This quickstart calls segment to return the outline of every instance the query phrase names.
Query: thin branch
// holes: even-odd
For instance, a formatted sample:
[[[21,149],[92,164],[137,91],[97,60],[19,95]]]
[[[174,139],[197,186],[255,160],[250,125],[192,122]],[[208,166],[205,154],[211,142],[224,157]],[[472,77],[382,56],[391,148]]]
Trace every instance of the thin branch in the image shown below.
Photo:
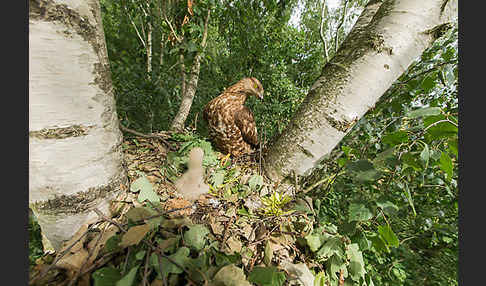
[[[322,1],[321,14],[320,32],[320,36],[322,43],[323,41],[323,47],[326,59],[326,62],[329,62],[329,57],[327,43],[325,39],[323,30],[324,26],[326,8],[325,0]]]
[[[164,14],[164,19],[166,23],[167,23],[175,38],[178,43],[181,43],[182,42],[182,38],[181,40],[177,35],[177,34],[174,29],[171,23],[168,19],[165,13]]]
[[[124,7],[126,11],[128,17],[137,34],[137,35],[142,43],[144,47],[145,48],[146,48],[146,44],[144,40],[140,34],[138,29],[136,25],[131,17],[127,8],[126,5]]]
[[[337,53],[338,49],[338,43],[339,35],[339,31],[345,20],[346,12],[348,1],[349,0],[345,0],[343,12],[341,20],[336,30],[335,39],[335,53]]]

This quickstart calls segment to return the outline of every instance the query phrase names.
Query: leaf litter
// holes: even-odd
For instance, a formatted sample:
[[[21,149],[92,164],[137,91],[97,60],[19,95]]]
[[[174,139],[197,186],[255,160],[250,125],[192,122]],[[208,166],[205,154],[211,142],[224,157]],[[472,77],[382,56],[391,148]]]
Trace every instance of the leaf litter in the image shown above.
[[[31,274],[31,285],[249,285],[313,285],[314,275],[324,278],[322,261],[313,258],[313,252],[336,256],[340,250],[336,238],[324,233],[315,233],[313,227],[315,220],[307,214],[313,212],[311,199],[307,197],[293,200],[289,194],[280,192],[262,173],[257,162],[248,158],[233,159],[213,150],[208,142],[192,134],[162,133],[158,134],[172,145],[168,148],[156,138],[135,137],[123,140],[124,160],[130,184],[111,205],[111,217],[101,217],[99,221],[89,226],[83,226],[57,255],[58,261],[53,271],[39,279],[40,274],[53,262],[55,256],[46,254]],[[176,185],[194,166],[188,168],[189,154],[193,148],[198,148],[204,159],[199,158],[196,174],[201,176],[201,183],[209,187],[209,192],[193,191],[198,195],[193,197],[187,188],[179,192],[184,185]],[[348,253],[354,264],[361,261],[361,252],[353,248]],[[362,277],[364,269],[357,265],[353,265],[352,276]],[[311,207],[298,207],[306,200]],[[341,269],[344,262],[330,266]],[[329,252],[331,243],[334,248]]]

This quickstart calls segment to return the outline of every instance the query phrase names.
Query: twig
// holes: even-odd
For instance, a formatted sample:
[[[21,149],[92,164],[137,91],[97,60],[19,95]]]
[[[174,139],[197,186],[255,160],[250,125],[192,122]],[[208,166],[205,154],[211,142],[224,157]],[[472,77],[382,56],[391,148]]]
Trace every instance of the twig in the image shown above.
[[[342,286],[344,285],[344,273],[342,269],[340,271],[339,284],[337,285]]]
[[[128,231],[124,229],[124,227],[117,222],[111,219],[104,215],[101,211],[96,208],[92,210],[97,213],[100,218],[104,220],[113,224],[119,228],[122,232],[126,233]]]
[[[229,226],[232,224],[235,218],[233,215],[227,223],[226,222],[225,228],[223,232],[223,236],[222,241],[219,247],[219,250],[222,251],[227,239],[227,234]]]
[[[148,266],[149,264],[149,258],[152,252],[152,249],[150,248],[149,247],[146,255],[144,269],[144,273],[142,281],[142,285],[144,286],[148,285],[148,277],[152,270],[151,268],[149,272]]]
[[[120,123],[119,126],[120,129],[126,132],[131,133],[138,136],[146,138],[153,138],[158,139],[163,142],[166,146],[167,148],[172,149],[172,148],[169,142],[162,137],[163,136],[152,134],[144,134],[134,130],[128,128],[124,126]]]
[[[325,17],[325,13],[326,9],[325,0],[322,1],[321,14],[320,33],[320,37],[324,47],[323,47],[326,59],[326,62],[329,62],[329,56],[328,52],[327,43],[324,36],[323,30]]]
[[[125,256],[125,261],[124,263],[122,273],[121,271],[122,276],[124,275],[127,269],[128,263],[128,259],[130,255],[132,247],[130,246],[128,246],[127,251],[126,258]]]
[[[98,245],[102,237],[105,232],[107,227],[105,227],[101,232],[99,235],[93,248],[89,250],[88,256],[85,259],[79,270],[77,272],[75,277],[69,282],[68,286],[74,285],[81,276],[80,274],[81,274],[84,268],[87,264],[92,255],[93,255],[94,251]]]

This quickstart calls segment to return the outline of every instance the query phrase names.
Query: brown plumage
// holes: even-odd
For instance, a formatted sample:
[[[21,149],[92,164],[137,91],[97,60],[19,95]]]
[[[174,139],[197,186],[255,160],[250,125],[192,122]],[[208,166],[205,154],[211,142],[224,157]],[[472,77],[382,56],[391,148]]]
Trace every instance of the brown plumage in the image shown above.
[[[224,153],[229,153],[236,157],[246,153],[251,153],[258,143],[257,129],[255,121],[252,113],[244,104],[248,96],[256,96],[263,100],[263,87],[259,80],[253,78],[244,78],[235,84],[229,87],[220,95],[209,102],[205,107],[203,113],[204,118],[208,123],[210,136],[214,145]]]

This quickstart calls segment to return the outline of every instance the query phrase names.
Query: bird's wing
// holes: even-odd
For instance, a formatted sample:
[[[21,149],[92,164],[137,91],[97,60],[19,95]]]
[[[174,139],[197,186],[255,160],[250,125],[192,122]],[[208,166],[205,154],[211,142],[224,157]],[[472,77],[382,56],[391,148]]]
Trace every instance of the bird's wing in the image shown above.
[[[258,144],[258,140],[256,124],[252,113],[245,105],[241,109],[234,114],[235,123],[240,130],[244,140],[248,143],[255,146]]]

